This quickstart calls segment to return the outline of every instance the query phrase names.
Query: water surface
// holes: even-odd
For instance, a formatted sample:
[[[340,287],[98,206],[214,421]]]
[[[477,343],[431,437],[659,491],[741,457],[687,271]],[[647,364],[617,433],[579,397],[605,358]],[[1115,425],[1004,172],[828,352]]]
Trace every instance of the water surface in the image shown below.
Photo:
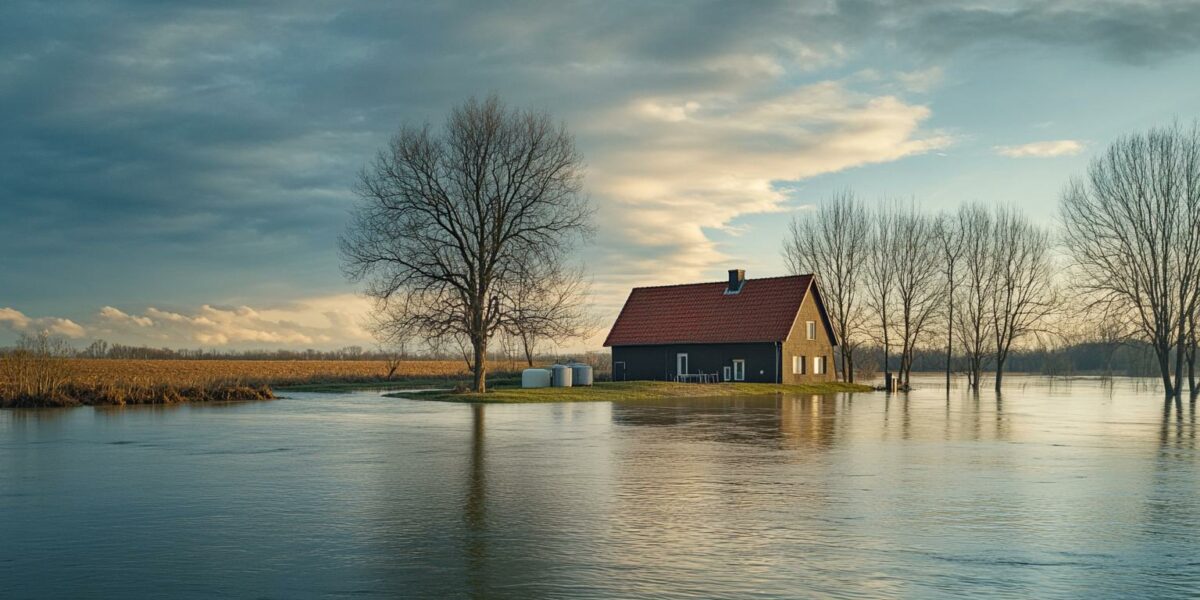
[[[1194,407],[1165,405],[1157,391],[1138,383],[1013,377],[1004,396],[941,390],[933,378],[909,395],[872,394],[619,403],[464,405],[384,398],[375,393],[303,394],[270,403],[0,412],[0,598],[324,598],[451,597],[478,598],[1073,597],[1194,597],[1200,593],[1200,477]]]

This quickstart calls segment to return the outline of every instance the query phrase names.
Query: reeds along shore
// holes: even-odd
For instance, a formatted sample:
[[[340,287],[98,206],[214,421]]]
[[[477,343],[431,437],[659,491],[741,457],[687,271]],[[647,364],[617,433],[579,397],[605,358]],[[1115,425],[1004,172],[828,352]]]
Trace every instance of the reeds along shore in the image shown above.
[[[61,358],[11,353],[0,358],[0,408],[96,405],[167,404],[186,402],[215,402],[275,399],[272,386],[332,383],[385,382],[393,379],[460,377],[466,372],[462,362],[429,360],[405,361],[392,366],[383,361],[268,361],[246,360],[146,360]]]

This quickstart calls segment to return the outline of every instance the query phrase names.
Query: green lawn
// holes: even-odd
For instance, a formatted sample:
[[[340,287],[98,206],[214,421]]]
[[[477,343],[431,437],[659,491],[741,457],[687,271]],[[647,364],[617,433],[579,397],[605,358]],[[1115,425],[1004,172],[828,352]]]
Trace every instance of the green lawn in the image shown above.
[[[322,382],[272,386],[273,391],[287,392],[291,391],[298,392],[337,393],[360,391],[406,390],[417,389],[442,389],[451,388],[457,385],[466,385],[470,383],[468,379],[462,378],[399,378],[391,380],[384,379],[369,381],[341,382]],[[519,380],[506,375],[496,379],[496,384],[500,386],[519,386]],[[491,377],[488,384],[492,383]]]
[[[820,384],[799,384],[735,383],[701,384],[644,381],[602,382],[589,387],[523,389],[515,387],[498,387],[486,393],[456,393],[448,391],[398,392],[385,394],[390,397],[459,402],[483,402],[506,403],[641,400],[687,397],[711,397],[792,394],[824,394],[842,392],[862,392],[873,391],[869,386],[837,382]]]

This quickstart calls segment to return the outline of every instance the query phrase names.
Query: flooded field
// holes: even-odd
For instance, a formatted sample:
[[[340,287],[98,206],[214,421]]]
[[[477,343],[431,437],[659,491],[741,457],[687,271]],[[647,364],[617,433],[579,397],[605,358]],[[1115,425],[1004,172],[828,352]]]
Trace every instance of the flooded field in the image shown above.
[[[323,598],[458,597],[485,598],[1012,597],[1194,597],[1200,593],[1200,467],[1193,405],[1166,406],[1157,391],[1141,382],[1012,377],[1003,396],[942,390],[934,377],[908,395],[861,394],[818,397],[687,399],[662,402],[495,405],[446,404],[379,397],[379,393],[292,394],[290,399],[246,404],[0,411],[0,598]]]

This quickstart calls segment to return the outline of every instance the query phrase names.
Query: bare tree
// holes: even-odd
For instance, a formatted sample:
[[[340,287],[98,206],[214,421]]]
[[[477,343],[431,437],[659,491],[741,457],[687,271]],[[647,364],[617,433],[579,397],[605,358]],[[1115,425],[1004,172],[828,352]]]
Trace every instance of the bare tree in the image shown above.
[[[909,387],[914,352],[926,333],[939,309],[944,288],[940,275],[939,255],[935,221],[920,212],[914,202],[896,211],[893,217],[893,242],[894,250],[891,254],[891,270],[895,276],[895,295],[897,302],[896,326],[901,348],[899,371],[902,387]]]
[[[515,287],[528,280],[530,265],[558,264],[566,258],[577,241],[590,232],[591,209],[582,193],[582,162],[571,135],[545,113],[510,109],[493,96],[481,102],[472,99],[453,109],[440,132],[428,127],[403,127],[360,175],[357,204],[351,223],[340,242],[344,269],[351,280],[366,282],[365,293],[376,301],[378,309],[401,328],[434,339],[454,339],[470,349],[464,357],[474,374],[473,389],[486,391],[487,347],[494,334],[508,323],[514,313],[511,303]]]
[[[945,288],[944,298],[946,313],[945,317],[946,337],[945,380],[947,393],[951,388],[952,366],[954,347],[955,299],[959,272],[959,267],[964,249],[963,236],[963,228],[960,217],[964,214],[960,211],[956,216],[944,213],[938,216],[935,229],[937,245]]]
[[[571,339],[581,339],[595,332],[597,325],[588,308],[589,287],[582,268],[572,268],[560,263],[526,265],[518,285],[505,289],[507,305],[511,307],[510,318],[505,320],[505,330],[520,343],[528,366],[533,366],[539,340],[550,339],[559,342]]]
[[[892,312],[895,308],[897,277],[893,267],[894,255],[898,251],[894,229],[896,221],[896,211],[892,206],[886,205],[872,212],[865,264],[865,304],[878,320],[879,328],[876,332],[877,341],[881,344],[883,352],[883,365],[886,381],[891,375],[890,361],[891,331],[894,326]]]
[[[1200,128],[1194,123],[1189,129],[1178,125],[1122,137],[1091,163],[1086,177],[1074,180],[1063,193],[1060,205],[1065,243],[1073,260],[1075,283],[1091,297],[1090,307],[1111,314],[1126,314],[1137,326],[1141,338],[1153,347],[1166,396],[1177,397],[1182,393],[1184,363],[1194,347],[1193,323],[1200,304]]]
[[[962,274],[963,282],[956,294],[955,302],[959,309],[952,324],[964,352],[969,385],[973,390],[978,390],[993,326],[990,301],[995,287],[995,270],[993,266],[993,218],[985,208],[975,205],[968,205],[960,208],[958,217],[962,247]]]
[[[997,210],[992,235],[992,260],[994,271],[994,283],[990,309],[992,323],[991,332],[994,336],[995,390],[1000,391],[1006,362],[1013,345],[1029,335],[1041,332],[1046,320],[1057,307],[1057,295],[1054,285],[1051,261],[1049,235],[1011,208]]]
[[[843,381],[854,382],[854,351],[861,342],[863,323],[865,316],[861,300],[863,260],[866,254],[870,221],[868,213],[850,189],[837,193],[819,205],[816,211],[794,218],[790,224],[789,237],[784,241],[783,256],[788,269],[794,274],[813,273],[819,277],[826,307],[838,338]]]

